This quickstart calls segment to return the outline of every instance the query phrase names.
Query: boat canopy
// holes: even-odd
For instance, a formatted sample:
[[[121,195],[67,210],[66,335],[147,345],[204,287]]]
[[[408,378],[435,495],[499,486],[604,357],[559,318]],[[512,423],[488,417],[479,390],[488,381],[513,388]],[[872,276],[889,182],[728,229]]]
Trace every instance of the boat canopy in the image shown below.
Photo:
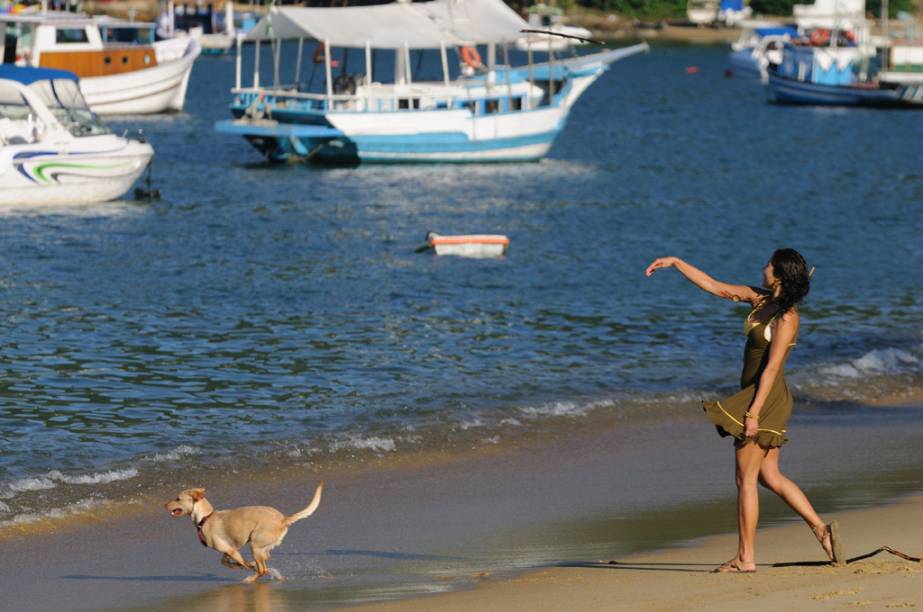
[[[450,45],[511,42],[520,36],[520,30],[528,27],[527,23],[500,0],[435,0],[424,3],[399,2],[383,5],[328,8],[273,7],[247,35],[248,40],[258,40],[304,38],[327,42],[334,47],[366,47],[397,49],[405,46],[413,48],[438,48],[444,44]]]
[[[755,29],[754,31],[759,37],[774,36],[783,36],[787,35],[793,38],[797,38],[799,34],[796,28],[789,26],[779,26],[777,27],[760,27]]]
[[[29,85],[38,81],[61,79],[77,81],[78,77],[72,72],[64,70],[45,68],[21,67],[8,64],[0,64],[0,79],[6,79],[16,81],[25,85]]]

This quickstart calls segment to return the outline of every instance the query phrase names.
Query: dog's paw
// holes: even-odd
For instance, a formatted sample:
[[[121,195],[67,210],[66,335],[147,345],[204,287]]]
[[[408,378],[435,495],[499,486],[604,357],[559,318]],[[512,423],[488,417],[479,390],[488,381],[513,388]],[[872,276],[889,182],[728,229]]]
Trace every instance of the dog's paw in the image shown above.
[[[266,570],[269,575],[275,580],[280,582],[285,580],[284,576],[277,570],[267,566]]]
[[[257,581],[260,575],[254,574],[247,577],[242,580],[242,583],[247,584],[251,584]]]

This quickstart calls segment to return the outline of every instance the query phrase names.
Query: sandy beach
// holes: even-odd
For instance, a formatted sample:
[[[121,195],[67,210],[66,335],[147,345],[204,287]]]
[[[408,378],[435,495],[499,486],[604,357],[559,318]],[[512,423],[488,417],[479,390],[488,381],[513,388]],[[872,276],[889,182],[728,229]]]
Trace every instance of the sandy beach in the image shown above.
[[[371,461],[260,472],[239,471],[204,481],[206,474],[176,474],[176,489],[203,483],[216,509],[268,502],[288,513],[304,506],[320,477],[328,483],[318,514],[293,528],[269,563],[287,577],[286,582],[240,585],[243,574],[220,566],[217,552],[200,547],[189,519],[170,519],[161,504],[178,491],[165,488],[140,492],[133,503],[76,519],[64,517],[4,531],[0,546],[16,562],[0,573],[0,590],[30,610],[100,609],[283,610],[320,609],[367,603],[378,609],[611,609],[611,601],[628,602],[633,609],[704,609],[744,598],[750,608],[786,605],[817,608],[921,604],[920,567],[891,557],[879,557],[844,568],[828,568],[812,535],[778,502],[765,494],[759,544],[760,573],[755,576],[713,576],[706,572],[734,553],[734,506],[730,448],[692,411],[663,422],[624,423],[618,414],[601,414],[588,421],[561,419],[555,429],[506,447],[395,460],[384,455]],[[820,511],[841,521],[851,557],[885,544],[920,555],[922,497],[905,494],[922,490],[920,457],[911,451],[923,423],[923,410],[912,406],[852,408],[885,423],[860,430],[840,423],[844,410],[813,409],[795,422],[801,438],[786,451],[785,467],[805,488]],[[848,444],[851,453],[834,455],[824,432]],[[894,452],[877,447],[873,439],[891,438]]]
[[[736,547],[736,535],[730,534],[696,540],[678,548],[595,562],[576,563],[529,573],[507,581],[489,582],[469,591],[407,601],[365,606],[356,609],[381,611],[400,610],[593,610],[616,609],[649,610],[780,610],[814,610],[919,608],[923,603],[923,565],[885,553],[836,568],[817,560],[816,544],[801,524],[761,530],[757,542],[764,552],[756,575],[717,575],[709,572]],[[918,556],[923,548],[923,496],[915,495],[890,506],[868,510],[837,513],[832,516],[840,521],[848,551],[857,556],[888,544]]]

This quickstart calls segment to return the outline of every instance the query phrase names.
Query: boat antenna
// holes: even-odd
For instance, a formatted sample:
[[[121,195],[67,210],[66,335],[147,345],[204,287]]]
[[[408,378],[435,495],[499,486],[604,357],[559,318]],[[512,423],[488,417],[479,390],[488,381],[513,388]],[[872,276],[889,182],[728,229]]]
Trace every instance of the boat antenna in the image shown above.
[[[599,41],[592,39],[574,35],[555,32],[547,30],[533,29],[521,29],[519,33],[534,33],[573,39],[602,46],[605,46],[604,42]]]

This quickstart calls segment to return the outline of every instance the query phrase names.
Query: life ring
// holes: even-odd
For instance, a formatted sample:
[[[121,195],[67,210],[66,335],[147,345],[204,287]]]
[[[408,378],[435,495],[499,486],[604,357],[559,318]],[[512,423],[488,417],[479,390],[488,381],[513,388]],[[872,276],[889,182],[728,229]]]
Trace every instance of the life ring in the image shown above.
[[[826,46],[830,40],[830,30],[823,28],[819,28],[812,31],[810,35],[810,41],[813,46]]]
[[[325,59],[325,45],[322,43],[318,43],[314,51],[313,56],[313,62],[316,64],[320,64],[324,63]],[[339,61],[335,59],[331,59],[331,67],[339,67]]]
[[[475,69],[479,69],[483,67],[481,56],[475,47],[467,46],[462,46],[459,51],[461,59],[468,67]]]

